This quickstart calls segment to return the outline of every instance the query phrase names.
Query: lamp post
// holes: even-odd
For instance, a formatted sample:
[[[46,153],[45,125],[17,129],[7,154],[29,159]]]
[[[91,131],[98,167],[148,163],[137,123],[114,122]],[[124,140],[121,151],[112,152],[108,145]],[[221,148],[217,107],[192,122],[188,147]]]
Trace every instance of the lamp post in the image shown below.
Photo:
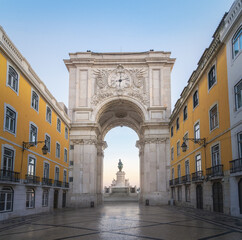
[[[34,146],[38,144],[39,143],[45,143],[43,147],[42,146],[42,151],[43,155],[46,155],[48,151],[48,147],[46,145],[46,140],[44,141],[29,142],[25,142],[23,141],[22,147],[22,151],[26,150],[24,149],[29,149],[29,148]]]
[[[193,142],[202,146],[202,144],[205,148],[206,144],[206,138],[185,138],[184,136],[183,141],[183,142],[181,146],[183,152],[186,152],[187,148],[187,146],[186,141],[189,140],[193,141]]]

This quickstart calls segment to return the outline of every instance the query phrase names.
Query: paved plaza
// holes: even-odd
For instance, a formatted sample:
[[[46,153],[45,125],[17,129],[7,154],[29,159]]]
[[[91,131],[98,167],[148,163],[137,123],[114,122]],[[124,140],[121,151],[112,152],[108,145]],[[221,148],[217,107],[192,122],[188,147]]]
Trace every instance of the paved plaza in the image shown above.
[[[242,239],[242,220],[237,218],[231,217],[221,214],[217,214],[199,210],[165,206],[142,206],[135,203],[105,203],[103,206],[95,208],[57,210],[49,214],[34,215],[23,218],[18,218],[6,221],[0,224],[0,240],[9,239],[46,239],[102,239],[106,240],[113,239],[117,240],[146,239],[156,240],[165,239],[169,240],[178,239],[214,239],[224,240],[222,239],[237,240]]]

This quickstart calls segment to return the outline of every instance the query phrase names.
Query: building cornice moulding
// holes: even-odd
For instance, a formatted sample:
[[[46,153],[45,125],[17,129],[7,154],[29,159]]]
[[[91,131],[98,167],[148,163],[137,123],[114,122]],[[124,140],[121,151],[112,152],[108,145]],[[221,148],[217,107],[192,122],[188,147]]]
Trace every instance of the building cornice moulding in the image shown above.
[[[52,108],[67,126],[70,127],[70,120],[68,116],[62,108],[54,97],[50,92],[46,86],[40,79],[34,71],[31,66],[18,50],[17,48],[10,39],[2,27],[0,25],[0,50],[2,50],[3,54],[10,58],[10,59],[18,68],[27,81],[29,81],[34,88],[36,88],[40,94],[45,100]]]

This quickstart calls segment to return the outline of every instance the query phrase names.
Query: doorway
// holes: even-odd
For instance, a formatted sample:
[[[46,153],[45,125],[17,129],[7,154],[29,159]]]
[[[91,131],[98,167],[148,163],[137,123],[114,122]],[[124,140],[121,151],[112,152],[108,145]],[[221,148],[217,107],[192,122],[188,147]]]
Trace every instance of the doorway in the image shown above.
[[[58,190],[54,190],[54,208],[58,208]]]
[[[203,209],[203,190],[201,185],[199,185],[201,184],[197,185],[196,189],[196,193],[197,207],[199,209]]]
[[[62,202],[62,208],[65,208],[66,206],[66,191],[63,191]]]
[[[215,182],[213,185],[213,208],[214,212],[223,212],[223,195],[222,184],[219,182]]]

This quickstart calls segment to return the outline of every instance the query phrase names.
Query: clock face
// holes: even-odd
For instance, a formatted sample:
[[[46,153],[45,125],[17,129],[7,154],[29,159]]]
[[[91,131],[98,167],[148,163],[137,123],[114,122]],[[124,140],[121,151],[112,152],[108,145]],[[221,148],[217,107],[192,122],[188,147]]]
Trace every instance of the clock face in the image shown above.
[[[109,83],[110,87],[116,88],[114,87],[121,88],[126,88],[130,86],[130,78],[126,73],[122,72],[123,73],[116,73],[112,75],[111,76],[109,80]]]

